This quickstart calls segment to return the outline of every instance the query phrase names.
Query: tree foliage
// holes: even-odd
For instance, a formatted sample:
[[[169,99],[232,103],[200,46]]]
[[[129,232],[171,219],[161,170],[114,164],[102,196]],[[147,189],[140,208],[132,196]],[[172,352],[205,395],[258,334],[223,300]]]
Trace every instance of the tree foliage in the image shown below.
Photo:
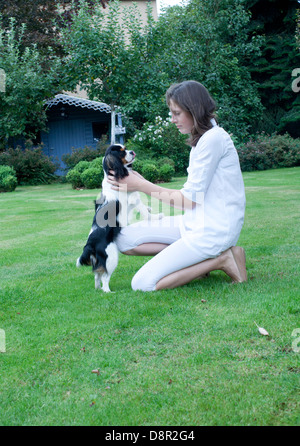
[[[0,13],[3,18],[3,27],[6,31],[10,29],[10,19],[14,17],[16,29],[21,28],[24,23],[26,26],[22,33],[22,44],[24,48],[35,44],[41,53],[47,54],[50,45],[55,53],[61,53],[62,49],[60,44],[59,29],[54,22],[59,22],[59,18],[63,15],[63,22],[67,27],[72,21],[74,16],[76,16],[79,6],[80,0],[0,0]],[[101,4],[104,9],[109,0],[87,0],[88,6],[91,12],[96,4]]]
[[[120,9],[120,0],[109,1],[109,7],[104,11],[105,0],[63,0],[59,11],[57,7],[58,1],[42,0],[25,2],[20,0],[0,0],[0,10],[4,12],[0,34],[0,66],[6,73],[6,94],[0,94],[0,103],[2,114],[0,121],[0,137],[3,144],[9,137],[21,135],[28,136],[44,126],[46,117],[42,101],[62,90],[72,91],[78,84],[87,91],[89,98],[106,102],[114,109],[118,107],[125,114],[128,128],[141,129],[145,122],[154,123],[157,116],[167,117],[168,111],[165,102],[165,91],[173,83],[191,79],[197,80],[206,86],[217,102],[219,123],[241,140],[257,130],[288,130],[297,117],[299,98],[291,89],[291,71],[297,66],[296,35],[295,0],[274,2],[270,0],[192,0],[186,5],[168,8],[154,22],[149,5],[147,25],[143,25],[142,18],[136,5]],[[264,3],[269,5],[280,4],[280,8],[262,9]],[[270,121],[272,129],[266,128]]]
[[[300,56],[296,38],[297,18],[297,9],[299,5],[297,0],[249,0],[245,3],[251,14],[251,21],[248,28],[251,35],[265,35],[261,56],[244,61],[252,76],[259,86],[259,93],[266,110],[262,129],[271,132],[275,131],[288,132],[295,137],[300,137],[299,123],[300,119],[300,96],[291,87],[293,69],[300,67]]]
[[[242,61],[247,58],[255,57],[260,50],[261,39],[254,37],[250,39],[246,31],[250,18],[245,8],[243,0],[191,0],[185,8],[178,7],[169,9],[160,19],[156,28],[157,40],[157,55],[159,63],[163,65],[170,79],[178,81],[193,79],[203,83],[208,89],[216,100],[218,105],[218,117],[221,123],[229,130],[242,137],[252,131],[252,123],[261,115],[262,109],[257,89]],[[166,36],[162,37],[167,32],[168,38]]]
[[[40,129],[45,128],[46,116],[44,108],[44,100],[52,96],[55,90],[59,88],[61,81],[59,74],[61,63],[59,58],[49,48],[47,58],[48,70],[46,71],[42,68],[43,62],[43,58],[39,52],[35,45],[24,48],[22,44],[23,35],[25,31],[25,25],[22,26],[17,35],[15,21],[12,17],[10,21],[10,27],[7,31],[0,27],[0,67],[5,73],[6,77],[5,88],[5,92],[0,93],[0,107],[1,111],[0,126],[0,148],[5,146],[9,138],[22,136],[30,138],[35,136],[36,132]]]
[[[254,37],[250,39],[245,30],[250,18],[246,11],[242,0],[191,0],[188,6],[169,8],[159,18],[156,24],[148,13],[148,25],[144,28],[136,9],[125,9],[122,26],[116,26],[120,13],[119,2],[116,0],[110,4],[108,15],[97,7],[91,15],[87,3],[81,0],[79,11],[68,30],[63,32],[64,49],[69,56],[68,71],[71,76],[76,76],[82,87],[86,89],[91,99],[99,99],[113,105],[121,105],[126,114],[132,118],[139,128],[144,121],[153,121],[158,113],[165,117],[167,113],[164,97],[166,89],[173,83],[188,79],[198,80],[208,88],[218,101],[219,109],[219,118],[224,125],[242,137],[251,132],[251,125],[262,111],[260,100],[249,73],[241,63],[242,58],[251,58],[259,52],[260,39]]]
[[[153,63],[150,52],[151,44],[151,27],[155,25],[148,10],[148,24],[145,30],[142,25],[142,19],[136,5],[124,9],[122,25],[116,25],[121,17],[120,2],[116,0],[109,5],[109,13],[104,13],[103,9],[98,7],[91,14],[85,1],[80,1],[80,8],[76,17],[74,17],[70,27],[62,30],[62,38],[64,49],[68,56],[65,71],[71,82],[76,82],[87,91],[90,98],[106,102],[114,108],[122,105],[122,110],[136,121],[137,125],[148,119],[156,99],[167,86],[168,81],[164,75]]]

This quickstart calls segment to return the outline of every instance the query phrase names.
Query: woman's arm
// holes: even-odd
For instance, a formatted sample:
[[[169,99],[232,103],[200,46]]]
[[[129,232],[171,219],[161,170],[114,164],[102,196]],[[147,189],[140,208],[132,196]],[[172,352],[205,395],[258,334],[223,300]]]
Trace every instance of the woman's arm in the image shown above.
[[[138,191],[144,193],[161,201],[173,207],[184,210],[185,209],[192,209],[195,204],[181,193],[181,191],[172,189],[165,188],[158,185],[154,184],[147,180],[135,171],[131,171],[128,176],[121,180],[117,181],[115,179],[112,171],[112,175],[108,175],[108,183],[112,184],[112,189],[115,190],[130,192],[134,191]]]

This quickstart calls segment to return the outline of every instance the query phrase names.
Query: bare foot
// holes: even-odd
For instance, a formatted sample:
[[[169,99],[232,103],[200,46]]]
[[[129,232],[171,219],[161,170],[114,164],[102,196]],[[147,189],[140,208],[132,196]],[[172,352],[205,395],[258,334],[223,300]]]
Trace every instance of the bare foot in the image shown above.
[[[222,263],[223,265],[221,269],[235,282],[241,283],[247,281],[247,276],[245,260],[245,253],[243,248],[235,246],[229,249],[221,254],[222,258]]]
[[[243,248],[238,246],[231,247],[231,249],[234,259],[239,270],[241,279],[239,282],[246,282],[247,280],[246,262],[246,258],[244,249]]]

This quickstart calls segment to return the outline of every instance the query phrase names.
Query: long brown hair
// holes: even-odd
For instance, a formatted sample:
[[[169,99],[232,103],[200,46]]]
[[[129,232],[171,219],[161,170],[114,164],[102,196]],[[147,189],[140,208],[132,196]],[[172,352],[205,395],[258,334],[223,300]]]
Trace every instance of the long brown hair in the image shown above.
[[[192,115],[194,123],[189,140],[187,141],[191,146],[195,146],[203,134],[212,127],[211,119],[215,117],[214,112],[216,108],[216,104],[205,87],[200,82],[190,80],[192,81],[185,81],[181,83],[172,85],[166,92],[166,100],[169,107],[170,107],[170,100],[174,101],[180,108]]]

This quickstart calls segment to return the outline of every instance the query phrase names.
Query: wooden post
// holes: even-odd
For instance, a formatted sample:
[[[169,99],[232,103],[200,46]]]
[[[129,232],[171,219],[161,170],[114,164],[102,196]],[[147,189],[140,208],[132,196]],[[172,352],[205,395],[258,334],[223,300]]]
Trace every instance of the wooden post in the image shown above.
[[[115,107],[113,106],[111,106],[111,145],[115,144],[115,124],[116,126],[115,119],[115,115],[116,115],[115,111]]]

